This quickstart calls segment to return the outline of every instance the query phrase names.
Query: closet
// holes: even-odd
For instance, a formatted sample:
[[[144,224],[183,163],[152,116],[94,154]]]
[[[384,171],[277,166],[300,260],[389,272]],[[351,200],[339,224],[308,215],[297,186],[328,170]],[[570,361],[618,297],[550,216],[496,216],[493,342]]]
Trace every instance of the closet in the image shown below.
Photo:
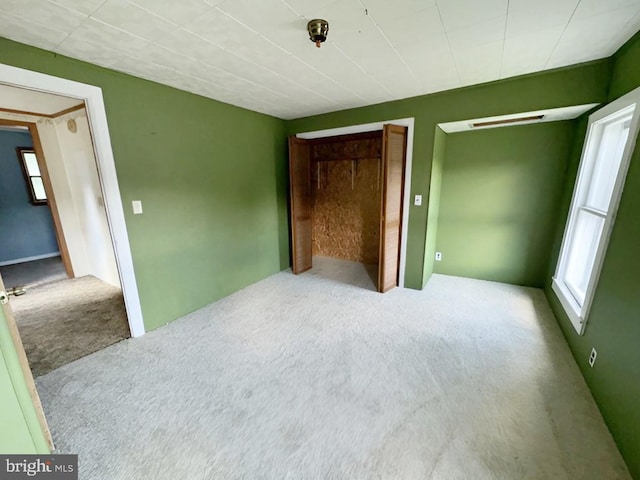
[[[386,124],[381,131],[313,139],[289,138],[291,237],[293,273],[298,274],[312,268],[313,255],[319,255],[378,265],[377,291],[385,292],[398,285],[399,260],[406,145],[406,127]]]

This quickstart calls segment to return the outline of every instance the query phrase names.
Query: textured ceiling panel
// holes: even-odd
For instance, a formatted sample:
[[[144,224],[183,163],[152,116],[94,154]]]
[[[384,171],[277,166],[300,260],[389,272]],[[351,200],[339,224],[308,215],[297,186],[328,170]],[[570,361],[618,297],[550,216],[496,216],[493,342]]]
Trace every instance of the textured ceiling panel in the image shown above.
[[[35,46],[236,105],[283,118],[294,118],[424,94],[577,63],[609,56],[640,28],[640,0],[229,0],[182,0],[173,2],[154,0],[4,0],[0,16],[0,35]],[[330,26],[328,41],[319,50],[307,39],[306,22],[317,17],[328,19]]]

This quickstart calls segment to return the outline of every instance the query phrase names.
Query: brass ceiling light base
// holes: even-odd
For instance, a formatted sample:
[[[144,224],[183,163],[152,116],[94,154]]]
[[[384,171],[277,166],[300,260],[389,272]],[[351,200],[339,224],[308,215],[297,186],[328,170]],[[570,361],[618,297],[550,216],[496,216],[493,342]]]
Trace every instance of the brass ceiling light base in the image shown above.
[[[320,48],[321,44],[326,40],[329,28],[329,25],[327,21],[323,19],[314,19],[309,21],[307,25],[307,29],[309,34],[310,40],[315,43],[318,48]]]

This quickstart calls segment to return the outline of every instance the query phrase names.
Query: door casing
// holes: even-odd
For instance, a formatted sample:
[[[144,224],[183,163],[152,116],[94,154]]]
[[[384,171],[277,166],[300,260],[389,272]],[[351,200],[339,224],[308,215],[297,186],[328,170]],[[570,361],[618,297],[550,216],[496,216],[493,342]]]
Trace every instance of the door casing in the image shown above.
[[[48,75],[7,65],[0,64],[0,83],[16,87],[75,98],[85,102],[97,165],[99,178],[104,200],[106,214],[122,287],[131,335],[135,337],[143,335],[145,331],[142,312],[122,203],[115,167],[102,91],[99,87]]]

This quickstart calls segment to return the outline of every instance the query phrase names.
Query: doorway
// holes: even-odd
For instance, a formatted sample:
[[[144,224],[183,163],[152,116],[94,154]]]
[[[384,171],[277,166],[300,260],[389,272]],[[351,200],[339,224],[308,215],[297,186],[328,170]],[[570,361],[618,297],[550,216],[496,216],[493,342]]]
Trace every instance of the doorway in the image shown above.
[[[3,207],[0,211],[0,228],[6,237],[0,245],[0,254],[6,260],[0,269],[33,374],[37,377],[130,336],[122,292],[93,153],[93,147],[83,102],[70,111],[65,110],[44,124],[41,111],[19,116],[38,119],[38,123],[23,122],[17,125],[31,129],[33,138],[23,139],[33,146],[16,148],[21,155],[16,158],[2,158],[4,172],[12,172],[28,151],[23,178],[18,175],[14,196],[6,187],[0,194]],[[54,251],[61,256],[41,259],[28,255],[39,251],[23,250],[42,235],[53,237]],[[49,215],[51,231],[31,232],[32,224],[26,216],[34,212]],[[30,181],[36,185],[37,201],[31,197]],[[47,105],[39,94],[36,106],[45,109]],[[22,253],[9,251],[18,243],[23,247]],[[29,98],[28,93],[20,92],[15,95]],[[5,119],[2,123],[19,122]],[[3,92],[14,87],[2,87]],[[7,112],[0,112],[4,118]]]
[[[384,119],[369,123],[352,125],[341,127],[317,130],[297,133],[294,137],[302,139],[312,139],[366,132],[377,131],[382,131],[385,124],[391,124],[401,126],[407,127],[406,153],[403,192],[399,261],[398,286],[403,288],[405,283],[405,278],[407,251],[407,246],[411,189],[411,181],[413,157],[413,146],[415,127],[415,118],[411,117],[391,119]]]
[[[2,155],[3,187],[0,192],[0,229],[3,233],[0,245],[0,269],[32,372],[37,377],[130,336],[119,276],[97,171],[95,157],[84,102],[50,94],[36,94],[15,87],[1,86],[0,91],[11,107],[20,106],[19,113],[0,104],[0,123],[6,128],[28,129],[20,132],[5,132],[2,137],[2,150],[14,149],[13,155]],[[49,245],[40,245],[43,236]],[[68,108],[55,112],[58,108],[69,104]],[[36,228],[42,223],[40,216],[45,222],[44,228]],[[14,181],[7,185],[9,173]]]
[[[378,292],[386,292],[400,284],[403,212],[408,137],[407,126],[384,124],[382,129],[344,135],[306,138],[294,137],[289,138],[291,211],[291,240],[294,275],[312,268],[314,256],[330,257],[363,264],[368,272],[375,271],[374,284]],[[323,259],[322,270],[326,266]]]
[[[33,143],[33,138],[27,126],[7,124],[0,119],[0,209],[0,270],[7,285],[34,285],[41,282],[67,278],[67,273],[61,258],[60,243],[44,186],[44,178],[39,166]]]
[[[123,293],[131,336],[136,337],[145,334],[145,329],[127,231],[111,145],[102,91],[99,87],[60,78],[7,65],[0,64],[0,84],[16,87],[39,93],[49,93],[77,99],[84,102],[87,114],[87,119],[93,142],[100,186],[103,193],[103,199]]]

